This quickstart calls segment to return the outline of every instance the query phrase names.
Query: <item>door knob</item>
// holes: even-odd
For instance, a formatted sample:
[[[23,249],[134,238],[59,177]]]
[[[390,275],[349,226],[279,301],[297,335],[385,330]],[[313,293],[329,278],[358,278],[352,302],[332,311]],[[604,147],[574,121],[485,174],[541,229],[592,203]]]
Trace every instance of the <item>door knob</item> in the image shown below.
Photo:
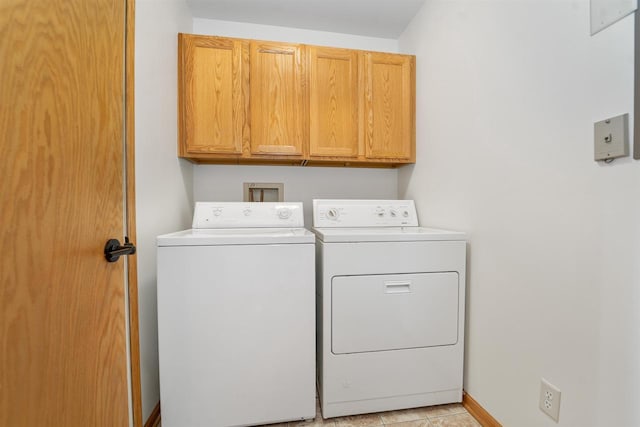
[[[106,244],[104,250],[105,257],[108,262],[114,262],[118,260],[120,256],[127,255],[131,255],[136,253],[136,247],[130,242],[128,237],[125,237],[125,242],[122,246],[117,239],[109,239]]]

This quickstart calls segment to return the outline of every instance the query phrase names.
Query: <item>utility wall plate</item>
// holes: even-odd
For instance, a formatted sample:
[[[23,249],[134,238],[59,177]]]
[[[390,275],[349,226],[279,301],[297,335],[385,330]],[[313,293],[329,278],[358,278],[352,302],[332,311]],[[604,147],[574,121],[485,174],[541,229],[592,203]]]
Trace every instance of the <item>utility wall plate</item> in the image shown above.
[[[542,378],[541,381],[539,403],[540,409],[550,417],[557,422],[559,419],[559,414],[561,393],[559,389]]]
[[[284,202],[284,183],[243,183],[243,202]]]
[[[605,160],[628,156],[629,155],[628,130],[628,114],[624,114],[619,116],[614,117],[594,123],[594,160]]]

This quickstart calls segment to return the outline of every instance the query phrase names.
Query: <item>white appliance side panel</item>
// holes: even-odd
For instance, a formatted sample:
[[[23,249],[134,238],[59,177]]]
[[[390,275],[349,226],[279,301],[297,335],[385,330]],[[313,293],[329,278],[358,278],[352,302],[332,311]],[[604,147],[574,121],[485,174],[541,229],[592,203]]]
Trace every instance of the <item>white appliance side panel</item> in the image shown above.
[[[455,271],[434,273],[383,275],[342,276],[332,277],[332,353],[337,354],[356,353],[451,345],[458,341],[458,275]]]
[[[323,338],[324,312],[323,301],[324,303],[323,292],[323,252],[320,244],[315,244],[316,260],[316,340],[316,378],[318,391],[321,395],[322,391],[323,363],[322,355],[324,351]]]
[[[313,418],[315,414],[315,328],[314,244],[295,245],[216,246],[196,247],[158,247],[158,308],[161,400],[164,427],[203,426],[232,426],[274,423],[288,420]]]

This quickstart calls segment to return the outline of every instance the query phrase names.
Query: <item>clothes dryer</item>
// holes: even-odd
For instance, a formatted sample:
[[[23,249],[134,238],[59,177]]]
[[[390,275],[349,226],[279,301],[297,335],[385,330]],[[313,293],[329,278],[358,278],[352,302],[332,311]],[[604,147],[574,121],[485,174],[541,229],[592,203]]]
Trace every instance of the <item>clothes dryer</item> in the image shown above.
[[[317,355],[319,395],[323,418],[457,402],[462,400],[464,329],[466,237],[464,233],[419,227],[414,201],[397,200],[313,200],[314,231],[317,237],[316,249]]]

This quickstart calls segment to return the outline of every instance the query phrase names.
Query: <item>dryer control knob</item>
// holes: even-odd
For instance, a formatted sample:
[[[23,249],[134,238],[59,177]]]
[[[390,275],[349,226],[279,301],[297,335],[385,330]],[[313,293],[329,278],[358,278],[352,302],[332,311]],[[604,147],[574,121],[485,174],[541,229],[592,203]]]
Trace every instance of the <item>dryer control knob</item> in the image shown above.
[[[335,208],[330,208],[326,213],[326,215],[327,219],[332,220],[334,221],[338,219],[339,215],[339,211]]]
[[[406,218],[409,217],[409,212],[408,210],[404,210],[402,213],[402,216]]]
[[[246,207],[243,211],[243,214],[246,216],[250,216],[252,212],[251,209],[247,208]]]
[[[279,210],[278,208],[277,214],[280,219],[287,219],[291,217],[292,213],[291,209],[287,208],[280,208]]]
[[[385,216],[385,212],[383,208],[377,208],[375,212],[375,214],[376,216],[381,218]]]

